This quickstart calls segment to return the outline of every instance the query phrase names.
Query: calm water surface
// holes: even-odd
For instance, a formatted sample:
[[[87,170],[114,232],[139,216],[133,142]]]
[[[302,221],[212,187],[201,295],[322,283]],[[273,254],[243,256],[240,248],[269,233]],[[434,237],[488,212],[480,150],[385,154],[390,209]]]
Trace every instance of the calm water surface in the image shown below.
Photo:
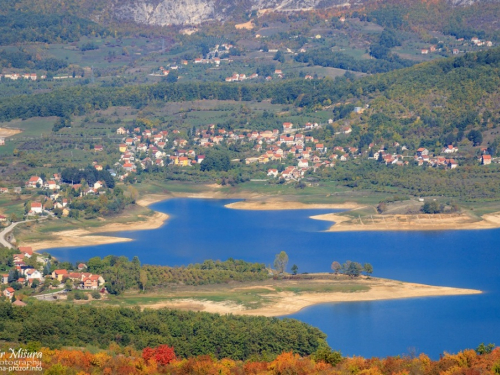
[[[133,238],[133,242],[88,247],[53,249],[49,252],[62,260],[76,261],[89,259],[94,256],[123,255],[131,258],[137,254],[142,263],[166,265],[185,265],[210,259],[224,260],[230,257],[268,264],[273,264],[275,254],[282,250],[286,251],[290,259],[289,266],[297,264],[300,272],[326,272],[333,260],[367,262],[374,266],[374,276],[438,285],[478,289],[485,291],[483,295],[418,298],[399,300],[327,304],[313,306],[290,316],[318,327],[327,334],[329,345],[347,355],[382,356],[424,352],[435,358],[445,351],[456,352],[465,348],[476,348],[480,342],[500,344],[500,230],[423,232],[373,232],[327,233],[322,231],[329,227],[329,222],[310,220],[309,216],[334,211],[330,210],[256,211],[234,210],[223,208],[230,200],[173,199],[155,204],[150,208],[170,214],[170,218],[163,227],[153,230],[122,233],[118,235]]]

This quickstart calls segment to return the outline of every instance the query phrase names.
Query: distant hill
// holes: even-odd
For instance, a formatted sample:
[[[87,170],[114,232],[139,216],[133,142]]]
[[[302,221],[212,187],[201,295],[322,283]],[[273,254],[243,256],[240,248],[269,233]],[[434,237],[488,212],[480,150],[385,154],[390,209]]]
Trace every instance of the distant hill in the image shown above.
[[[448,6],[469,6],[475,4],[481,4],[498,5],[498,1],[483,2],[479,0],[445,0],[434,2],[427,2],[413,1],[406,5],[404,0],[388,1],[362,0],[181,0],[65,0],[19,0],[13,1],[1,0],[0,4],[5,3],[2,9],[14,7],[18,9],[45,12],[65,13],[87,18],[99,23],[123,20],[128,20],[141,24],[162,26],[169,25],[191,25],[213,20],[223,21],[248,19],[248,17],[256,17],[264,13],[277,11],[286,12],[302,11],[331,8],[338,9],[347,13],[357,9],[375,9],[390,4],[395,5],[402,4],[405,8],[422,5],[429,9],[437,6],[442,9]],[[427,13],[431,18],[436,9],[431,12]]]

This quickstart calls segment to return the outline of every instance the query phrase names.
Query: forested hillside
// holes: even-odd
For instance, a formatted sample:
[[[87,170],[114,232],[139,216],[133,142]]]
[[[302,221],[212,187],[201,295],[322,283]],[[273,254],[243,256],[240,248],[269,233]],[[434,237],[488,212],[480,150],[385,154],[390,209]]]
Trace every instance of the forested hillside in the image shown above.
[[[316,82],[294,80],[271,84],[250,84],[234,85],[226,83],[200,83],[190,82],[173,84],[163,83],[153,85],[114,87],[82,87],[62,89],[43,94],[5,98],[0,100],[0,119],[6,121],[17,118],[78,115],[113,106],[132,106],[140,108],[152,102],[174,102],[207,99],[246,101],[270,99],[275,103],[292,104],[307,110],[329,103],[350,103],[357,101],[369,103],[371,107],[357,118],[352,118],[353,128],[352,139],[359,141],[364,134],[374,140],[404,142],[414,147],[425,145],[429,147],[462,140],[466,131],[473,129],[486,130],[496,126],[500,121],[499,103],[500,99],[497,89],[500,83],[500,48],[488,51],[422,64],[409,68],[371,76],[356,80],[343,77],[332,80],[327,79]]]

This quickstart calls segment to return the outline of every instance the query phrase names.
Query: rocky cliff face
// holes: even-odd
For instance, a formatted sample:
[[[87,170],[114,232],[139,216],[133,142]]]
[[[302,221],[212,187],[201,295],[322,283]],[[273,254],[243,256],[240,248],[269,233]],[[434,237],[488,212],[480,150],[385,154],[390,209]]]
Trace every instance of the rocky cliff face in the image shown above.
[[[253,10],[259,10],[266,9],[278,11],[291,11],[306,10],[336,6],[348,6],[357,0],[124,0],[115,0],[114,7],[114,13],[117,18],[131,20],[141,24],[158,25],[164,26],[169,25],[185,24],[187,25],[198,24],[204,21],[215,20],[225,20],[231,18],[235,11],[242,12],[250,12]]]
[[[328,8],[332,7],[355,6],[371,0],[113,0],[113,13],[115,18],[131,20],[141,24],[156,25],[178,25],[182,24],[189,25],[197,24],[211,20],[225,20],[248,13],[254,10],[289,11],[295,11]],[[454,5],[461,6],[470,5],[480,0],[447,0]],[[488,0],[492,1],[500,1],[500,0]]]
[[[114,10],[115,16],[120,19],[129,19],[141,24],[158,25],[162,26],[176,24],[196,24],[213,19],[222,19],[215,12],[215,5],[213,0],[162,0],[158,1],[146,0],[130,0],[120,2],[114,5]]]

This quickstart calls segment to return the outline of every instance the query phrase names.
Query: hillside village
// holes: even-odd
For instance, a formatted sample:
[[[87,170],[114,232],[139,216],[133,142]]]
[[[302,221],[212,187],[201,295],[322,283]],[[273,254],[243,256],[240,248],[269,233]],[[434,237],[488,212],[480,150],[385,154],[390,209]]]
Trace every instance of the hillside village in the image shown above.
[[[282,167],[267,169],[267,175],[271,178],[282,178],[286,181],[292,180],[297,181],[304,177],[306,172],[313,173],[322,168],[333,168],[338,162],[348,162],[355,159],[364,158],[389,165],[402,166],[414,163],[419,166],[453,169],[459,166],[457,159],[460,155],[459,147],[452,145],[443,146],[440,154],[432,155],[428,149],[421,147],[413,151],[395,141],[390,147],[397,152],[388,152],[386,146],[370,143],[366,149],[360,151],[358,147],[341,145],[352,131],[351,126],[343,126],[334,134],[340,145],[327,146],[327,141],[307,134],[325,125],[308,122],[302,125],[296,125],[290,122],[284,122],[281,129],[258,131],[228,130],[212,124],[200,129],[196,129],[190,137],[181,138],[179,130],[173,130],[170,135],[167,130],[133,128],[127,129],[121,126],[115,133],[125,136],[119,146],[120,158],[113,167],[118,179],[122,181],[140,168],[144,170],[152,166],[193,167],[202,163],[207,152],[215,146],[222,145],[228,147],[233,144],[248,144],[252,146],[251,151],[246,153],[239,159],[232,160],[246,164],[262,164],[277,163]],[[485,165],[491,163],[491,156],[487,154],[487,149],[482,149],[479,162]]]

